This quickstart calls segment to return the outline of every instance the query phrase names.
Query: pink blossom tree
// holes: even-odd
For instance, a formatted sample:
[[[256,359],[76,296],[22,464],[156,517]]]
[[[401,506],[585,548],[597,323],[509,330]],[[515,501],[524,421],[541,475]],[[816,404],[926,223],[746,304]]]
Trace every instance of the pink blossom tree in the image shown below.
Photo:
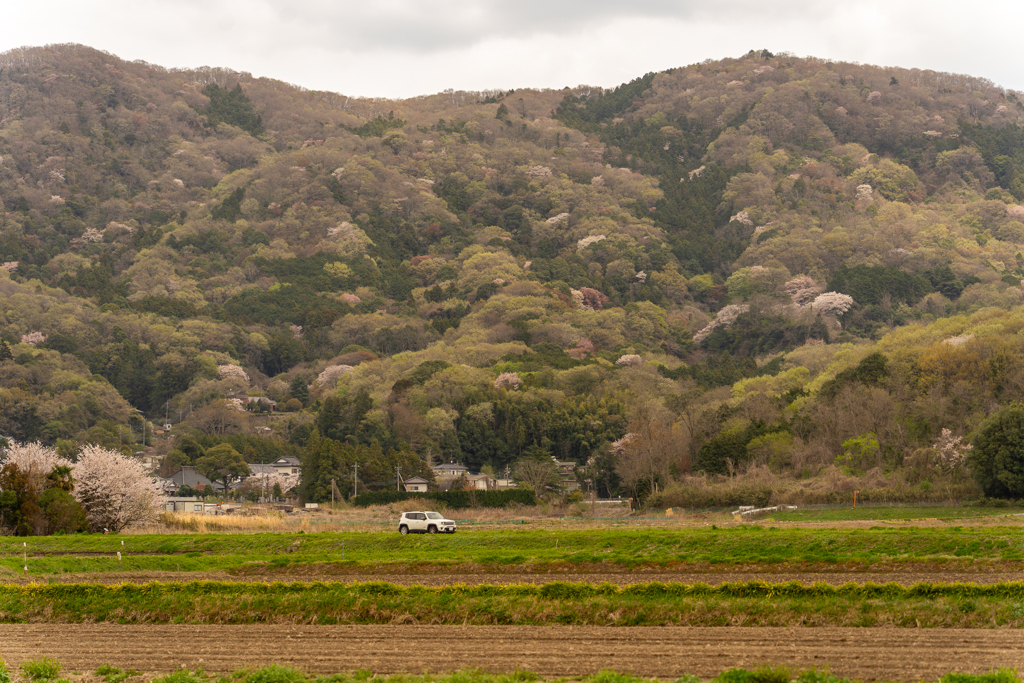
[[[820,292],[821,288],[813,278],[805,275],[801,275],[785,283],[784,289],[790,296],[794,303],[800,306],[806,305],[810,303],[817,297]]]
[[[143,524],[155,520],[161,508],[159,486],[139,461],[115,451],[92,445],[88,445],[83,448],[73,469],[75,488],[73,494],[85,511],[90,526],[95,530],[108,529],[115,533],[133,525]]]
[[[504,388],[514,390],[519,388],[523,383],[517,373],[513,372],[501,373],[493,382],[493,386],[496,388]]]
[[[812,310],[823,315],[832,316],[839,316],[848,311],[854,302],[853,298],[848,295],[835,292],[827,292],[817,296],[811,304]]]
[[[46,487],[46,477],[56,467],[63,467],[72,465],[70,461],[58,455],[57,451],[38,442],[24,443],[15,442],[8,449],[6,462],[16,465],[21,472],[28,475],[29,481],[37,496],[41,494]]]

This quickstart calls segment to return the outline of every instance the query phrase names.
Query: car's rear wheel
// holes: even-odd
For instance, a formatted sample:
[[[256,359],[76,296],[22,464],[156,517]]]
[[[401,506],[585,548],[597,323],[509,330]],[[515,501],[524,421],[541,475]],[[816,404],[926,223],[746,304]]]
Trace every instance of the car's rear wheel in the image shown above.
[[[401,525],[399,530],[401,535],[406,535],[410,532],[409,531],[408,527],[405,525]]]
[[[432,534],[436,534],[437,532],[437,527],[431,524],[428,528],[428,533]]]

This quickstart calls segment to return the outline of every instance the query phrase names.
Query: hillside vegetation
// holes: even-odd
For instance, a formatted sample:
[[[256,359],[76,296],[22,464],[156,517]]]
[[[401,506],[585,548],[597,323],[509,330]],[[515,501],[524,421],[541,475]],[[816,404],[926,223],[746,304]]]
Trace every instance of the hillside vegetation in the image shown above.
[[[154,448],[182,465],[224,440],[254,463],[296,453],[305,458],[304,496],[329,501],[331,477],[349,494],[353,463],[369,463],[366,488],[393,486],[396,465],[409,477],[441,459],[501,472],[525,458],[573,461],[600,495],[624,493],[662,506],[845,500],[852,495],[903,500],[1023,495],[1024,481],[1012,464],[992,466],[966,447],[984,420],[1024,398],[1024,102],[983,78],[773,55],[765,51],[647,75],[616,88],[443,93],[400,101],[356,99],[220,69],[170,70],[70,44],[0,54],[0,433],[21,441],[40,440],[71,453],[79,443],[154,442],[148,422],[172,422],[188,442],[157,439]],[[228,399],[249,396],[277,401],[277,412],[243,411]]]

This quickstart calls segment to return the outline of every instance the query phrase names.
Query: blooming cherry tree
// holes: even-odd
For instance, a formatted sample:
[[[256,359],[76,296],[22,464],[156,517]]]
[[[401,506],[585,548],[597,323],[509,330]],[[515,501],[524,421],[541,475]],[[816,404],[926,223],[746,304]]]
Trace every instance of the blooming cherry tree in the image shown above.
[[[517,389],[522,385],[522,381],[516,372],[506,372],[501,374],[493,381],[493,387],[498,388]]]
[[[248,383],[250,379],[247,373],[238,365],[221,365],[217,366],[218,374],[221,379],[226,379],[233,378],[242,380]]]
[[[936,465],[937,469],[948,472],[961,468],[965,463],[967,454],[972,450],[973,445],[963,443],[964,436],[954,437],[951,430],[943,427],[939,440],[933,446],[937,452],[937,460]]]
[[[329,366],[322,371],[317,377],[315,381],[315,385],[321,387],[333,387],[341,376],[350,372],[353,370],[353,366],[341,364]]]
[[[718,313],[717,318],[703,328],[694,335],[694,341],[701,342],[709,336],[713,332],[720,327],[727,328],[736,322],[740,315],[747,312],[750,306],[743,304],[732,304],[722,308]]]
[[[73,469],[75,488],[73,494],[85,511],[90,526],[95,530],[108,529],[114,533],[130,526],[150,522],[156,518],[162,507],[159,486],[139,461],[115,451],[92,445],[88,445],[83,448]]]
[[[790,296],[794,303],[801,306],[809,304],[817,297],[820,292],[820,287],[814,279],[805,275],[801,275],[785,283],[784,289]]]
[[[24,443],[15,442],[8,448],[6,463],[15,464],[20,471],[28,476],[36,495],[40,495],[46,487],[46,476],[57,466],[69,466],[73,463],[59,455],[55,449],[45,446],[38,442]]]
[[[817,296],[811,304],[812,310],[823,315],[839,316],[848,311],[855,301],[848,295],[835,292],[827,292]]]

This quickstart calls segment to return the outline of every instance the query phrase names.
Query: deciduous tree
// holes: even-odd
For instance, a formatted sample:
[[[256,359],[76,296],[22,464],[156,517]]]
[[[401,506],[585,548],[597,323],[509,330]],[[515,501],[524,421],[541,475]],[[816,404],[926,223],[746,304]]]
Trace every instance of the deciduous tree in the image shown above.
[[[85,511],[89,525],[95,532],[106,528],[115,533],[127,527],[146,523],[155,519],[161,508],[159,487],[140,461],[118,452],[87,444],[82,450],[73,471],[76,484],[74,495]]]

